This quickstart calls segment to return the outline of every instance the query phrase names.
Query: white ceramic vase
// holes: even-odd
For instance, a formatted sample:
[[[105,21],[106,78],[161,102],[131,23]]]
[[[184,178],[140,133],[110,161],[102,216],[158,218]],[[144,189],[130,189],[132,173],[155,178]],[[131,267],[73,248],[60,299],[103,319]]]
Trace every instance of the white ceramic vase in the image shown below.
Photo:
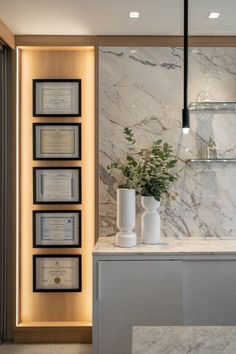
[[[116,236],[116,245],[120,247],[134,247],[137,243],[137,236],[133,229],[135,228],[136,208],[136,197],[134,189],[123,189],[121,188],[117,190],[117,226],[119,230]]]
[[[145,210],[142,215],[141,220],[141,237],[142,243],[149,244],[159,244],[161,241],[161,225],[160,216],[157,210],[160,206],[160,202],[157,201],[154,197],[150,196],[143,196],[142,195],[141,200],[142,205]]]

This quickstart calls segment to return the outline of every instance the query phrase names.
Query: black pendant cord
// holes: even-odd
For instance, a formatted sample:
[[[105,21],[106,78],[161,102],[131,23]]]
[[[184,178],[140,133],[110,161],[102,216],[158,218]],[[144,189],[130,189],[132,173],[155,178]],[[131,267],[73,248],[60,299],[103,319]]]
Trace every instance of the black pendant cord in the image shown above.
[[[188,0],[184,0],[184,79],[183,96],[183,100],[182,121],[182,128],[189,128],[190,124],[189,118],[188,101],[188,51],[189,45],[188,24]]]

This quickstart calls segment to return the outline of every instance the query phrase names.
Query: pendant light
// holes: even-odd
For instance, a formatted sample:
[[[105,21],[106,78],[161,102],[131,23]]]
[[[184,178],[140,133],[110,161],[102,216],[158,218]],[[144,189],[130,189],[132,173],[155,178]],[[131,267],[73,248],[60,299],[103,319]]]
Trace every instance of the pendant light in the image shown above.
[[[184,69],[184,80],[183,95],[183,99],[182,120],[182,129],[184,134],[188,134],[189,133],[190,125],[190,121],[188,105],[188,47],[189,43],[188,28],[188,0],[184,0],[184,63],[183,61]]]

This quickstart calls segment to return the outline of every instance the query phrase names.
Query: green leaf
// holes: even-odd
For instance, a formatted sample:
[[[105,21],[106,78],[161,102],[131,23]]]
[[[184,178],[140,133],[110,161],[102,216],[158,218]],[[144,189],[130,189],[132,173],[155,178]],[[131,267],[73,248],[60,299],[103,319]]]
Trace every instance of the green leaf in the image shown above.
[[[160,139],[156,141],[155,140],[154,145],[160,145],[162,142],[162,140]]]
[[[131,188],[135,188],[138,195],[154,196],[156,200],[160,200],[161,197],[169,195],[170,184],[177,180],[178,175],[171,174],[170,171],[176,165],[177,161],[173,156],[172,146],[167,143],[162,143],[161,139],[154,141],[151,147],[143,149],[139,151],[135,151],[134,146],[136,142],[134,135],[131,128],[125,127],[124,132],[125,138],[128,143],[128,153],[124,162],[116,161],[107,167],[109,169],[113,168],[119,170],[120,172],[126,180],[124,184]]]

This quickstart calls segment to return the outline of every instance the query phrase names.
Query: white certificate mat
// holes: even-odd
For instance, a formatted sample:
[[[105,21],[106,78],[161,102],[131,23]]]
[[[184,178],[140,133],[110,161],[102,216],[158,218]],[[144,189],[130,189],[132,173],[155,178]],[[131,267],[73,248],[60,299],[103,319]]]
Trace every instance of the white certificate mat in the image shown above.
[[[81,203],[81,168],[79,167],[77,168],[46,168],[43,169],[39,168],[34,168],[34,203]]]
[[[54,113],[55,111],[62,112],[66,112],[71,111],[73,110],[72,103],[72,96],[73,92],[71,87],[66,87],[69,85],[68,84],[63,84],[65,83],[57,85],[57,87],[48,87],[44,87],[45,83],[41,88],[42,92],[42,106],[43,112]]]
[[[50,255],[45,256],[39,255],[34,255],[34,291],[81,291],[81,255],[60,256]]]
[[[81,79],[75,80],[51,80],[33,80],[34,84],[34,116],[81,116]]]
[[[47,129],[40,129],[40,153],[44,155],[49,155],[49,156],[53,154],[64,155],[63,157],[68,155],[74,155],[75,153],[75,131],[71,129],[68,129],[68,127],[62,128],[54,128],[54,129],[51,127]]]
[[[55,211],[48,212],[34,211],[34,247],[81,247],[81,211],[69,212],[64,211],[54,212]]]
[[[81,159],[81,123],[73,124],[45,124],[37,123],[33,125],[34,127],[34,159]]]

